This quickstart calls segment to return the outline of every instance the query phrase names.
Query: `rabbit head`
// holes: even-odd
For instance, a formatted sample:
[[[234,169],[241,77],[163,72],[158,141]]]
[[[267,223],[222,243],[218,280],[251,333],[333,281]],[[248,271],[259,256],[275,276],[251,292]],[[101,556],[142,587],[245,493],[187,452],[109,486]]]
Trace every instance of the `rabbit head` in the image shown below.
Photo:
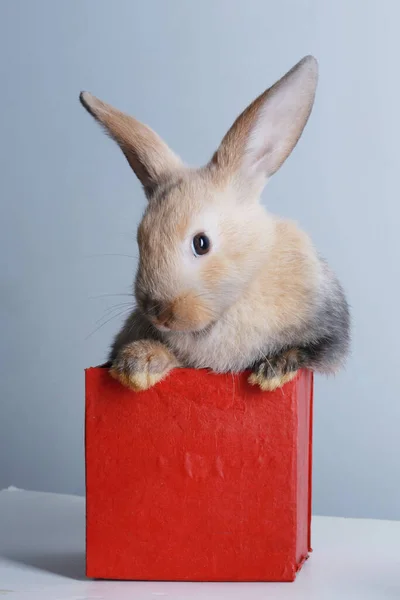
[[[119,145],[133,170],[141,182],[148,200],[147,208],[138,229],[139,262],[135,286],[135,293],[139,308],[158,329],[173,331],[201,331],[220,318],[228,308],[240,298],[268,259],[268,252],[274,240],[275,222],[259,202],[260,193],[269,177],[275,173],[296,145],[311,112],[317,81],[317,63],[313,57],[306,57],[274,85],[257,98],[237,119],[206,166],[198,169],[188,168],[150,128],[84,91],[80,97],[82,104]]]

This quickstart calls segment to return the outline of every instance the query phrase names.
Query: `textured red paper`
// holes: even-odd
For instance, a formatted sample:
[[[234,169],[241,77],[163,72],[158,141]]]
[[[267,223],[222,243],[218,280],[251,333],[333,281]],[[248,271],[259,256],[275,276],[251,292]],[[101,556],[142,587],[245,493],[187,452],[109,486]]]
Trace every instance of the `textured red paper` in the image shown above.
[[[91,368],[86,371],[86,481],[87,503],[87,575],[94,578],[148,580],[235,581],[292,581],[310,551],[312,373],[304,372],[276,392],[263,392],[247,383],[247,375],[218,375],[196,370],[175,370],[167,379],[148,391],[136,393],[124,388],[110,377],[106,368]]]

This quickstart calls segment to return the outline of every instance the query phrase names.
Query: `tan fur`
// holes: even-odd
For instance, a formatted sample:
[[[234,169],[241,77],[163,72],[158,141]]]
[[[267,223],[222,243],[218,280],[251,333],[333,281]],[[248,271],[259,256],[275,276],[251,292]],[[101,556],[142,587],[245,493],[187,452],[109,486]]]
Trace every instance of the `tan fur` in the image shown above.
[[[83,92],[81,96],[81,102],[87,109],[103,126],[112,138],[118,143],[135,173],[144,186],[154,187],[165,175],[169,176],[171,172],[182,168],[182,162],[170,149],[156,133],[147,126],[100,100],[89,93]]]
[[[308,315],[310,300],[321,284],[321,268],[314,248],[308,236],[299,229],[296,224],[288,221],[277,221],[276,226],[276,242],[271,251],[265,273],[260,280],[264,282],[262,296],[264,302],[270,307],[275,320],[279,327],[298,326]]]
[[[166,325],[173,326],[174,317],[175,318],[179,329],[179,322],[183,330],[189,322],[191,330],[200,330],[207,326],[212,318],[212,314],[205,304],[192,291],[182,296],[177,297],[170,305],[170,322]]]
[[[202,277],[208,288],[212,290],[219,282],[229,271],[229,263],[226,258],[218,256],[212,256],[209,261],[205,262],[202,272]],[[236,256],[240,255],[237,252]]]

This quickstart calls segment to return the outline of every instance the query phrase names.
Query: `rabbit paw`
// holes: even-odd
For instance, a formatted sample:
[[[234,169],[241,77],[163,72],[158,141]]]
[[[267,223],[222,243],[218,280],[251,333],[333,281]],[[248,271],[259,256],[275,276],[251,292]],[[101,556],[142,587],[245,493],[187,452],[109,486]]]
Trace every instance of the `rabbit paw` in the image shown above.
[[[252,369],[252,373],[249,377],[249,383],[253,385],[257,385],[264,391],[273,391],[281,387],[286,383],[292,380],[296,375],[298,370],[301,366],[302,360],[301,351],[298,349],[291,349],[276,355],[261,359]]]
[[[125,386],[135,391],[140,391],[147,390],[165,377],[174,367],[178,366],[177,360],[167,347],[161,343],[153,340],[140,340],[131,343],[123,347],[118,354],[111,367],[110,372],[111,376]]]

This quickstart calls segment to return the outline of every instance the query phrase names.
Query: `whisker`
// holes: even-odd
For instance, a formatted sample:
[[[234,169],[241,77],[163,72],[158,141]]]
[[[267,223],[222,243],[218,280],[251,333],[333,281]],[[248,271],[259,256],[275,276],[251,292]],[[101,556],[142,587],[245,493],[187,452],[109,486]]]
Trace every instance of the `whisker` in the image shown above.
[[[126,309],[131,308],[133,309],[133,306],[129,303],[120,303],[122,304],[111,306],[113,307],[108,307],[104,312],[102,316],[96,321],[96,323],[100,323],[105,317],[109,316],[113,312],[118,311],[122,309]]]
[[[268,364],[272,371],[275,377],[277,377],[277,374],[270,361],[263,353],[262,355]]]
[[[103,318],[107,318],[107,317],[111,316],[112,312],[116,312],[121,314],[126,313],[132,312],[133,308],[131,306],[127,305],[126,307],[122,306],[116,307],[111,310],[108,311],[108,313],[103,315]],[[101,321],[101,319],[98,320]]]
[[[115,293],[111,294],[103,294],[96,296],[92,296],[88,298],[89,300],[96,299],[104,298],[109,297],[116,297],[123,296],[134,297],[134,294],[132,293]]]
[[[84,339],[87,340],[109,322],[115,318],[117,318],[131,311],[131,309],[126,309],[117,314],[112,316],[103,323],[101,324]]]

